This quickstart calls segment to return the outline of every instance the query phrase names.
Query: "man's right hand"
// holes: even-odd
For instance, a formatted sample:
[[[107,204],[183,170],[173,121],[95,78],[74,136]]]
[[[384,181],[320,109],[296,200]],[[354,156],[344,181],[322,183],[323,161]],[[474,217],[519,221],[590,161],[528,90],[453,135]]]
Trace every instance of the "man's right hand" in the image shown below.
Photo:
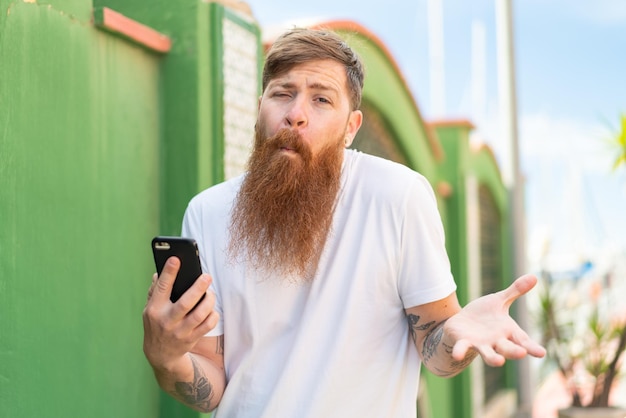
[[[226,385],[223,352],[223,336],[208,337],[204,336],[218,324],[219,314],[214,310],[215,296],[212,291],[207,291],[213,278],[203,273],[190,288],[173,304],[169,299],[180,264],[179,258],[171,257],[166,263],[159,278],[155,273],[148,295],[147,303],[143,313],[144,333],[144,352],[153,369],[160,386],[178,400],[201,412],[209,412],[219,404]],[[197,303],[205,293],[206,297]]]
[[[172,373],[181,363],[189,363],[184,358],[186,353],[190,352],[202,337],[217,325],[220,315],[214,311],[215,297],[212,291],[207,292],[212,280],[208,274],[202,274],[190,288],[174,304],[169,300],[175,278],[180,267],[180,259],[171,256],[167,261],[160,276],[154,275],[148,294],[148,299],[143,313],[144,335],[143,349],[148,360],[154,369]],[[196,306],[201,297],[206,293],[206,297]]]

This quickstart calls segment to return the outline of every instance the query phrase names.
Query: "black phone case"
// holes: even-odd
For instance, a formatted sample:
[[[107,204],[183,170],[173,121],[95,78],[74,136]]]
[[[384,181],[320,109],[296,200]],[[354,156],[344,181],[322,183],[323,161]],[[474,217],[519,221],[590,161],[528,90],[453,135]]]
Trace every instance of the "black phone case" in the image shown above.
[[[195,281],[202,273],[197,244],[194,239],[188,238],[157,236],[152,241],[152,249],[156,268],[159,276],[160,276],[166,261],[169,257],[174,256],[178,257],[181,263],[179,271],[175,280],[170,298],[171,302],[176,302]]]

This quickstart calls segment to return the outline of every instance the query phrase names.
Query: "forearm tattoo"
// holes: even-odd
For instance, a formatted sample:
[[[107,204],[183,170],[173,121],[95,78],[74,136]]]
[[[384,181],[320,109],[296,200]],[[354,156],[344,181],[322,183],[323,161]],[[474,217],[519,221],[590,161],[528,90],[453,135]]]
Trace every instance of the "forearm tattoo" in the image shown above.
[[[435,320],[425,324],[419,324],[420,316],[412,314],[408,314],[407,317],[409,328],[410,333],[412,338],[415,343],[416,341],[416,331],[425,331],[429,329],[435,322]]]
[[[443,325],[446,321],[443,321],[429,331],[426,336],[423,344],[422,355],[424,363],[427,363],[431,359],[438,349],[442,339],[443,335]]]
[[[182,400],[189,405],[205,412],[210,411],[210,404],[213,397],[213,389],[198,361],[192,355],[190,356],[194,372],[194,377],[192,382],[175,382],[175,394]]]
[[[475,353],[469,353],[463,360],[457,361],[452,359],[452,355],[453,347],[446,343],[442,342],[443,336],[443,326],[446,321],[443,321],[437,324],[434,320],[423,324],[420,323],[420,316],[411,314],[407,314],[407,319],[412,339],[417,342],[417,332],[427,332],[423,344],[421,352],[422,358],[425,365],[429,364],[431,359],[435,356],[439,349],[443,349],[448,358],[446,370],[436,366],[435,368],[440,376],[450,376],[455,375],[467,367],[475,357]]]

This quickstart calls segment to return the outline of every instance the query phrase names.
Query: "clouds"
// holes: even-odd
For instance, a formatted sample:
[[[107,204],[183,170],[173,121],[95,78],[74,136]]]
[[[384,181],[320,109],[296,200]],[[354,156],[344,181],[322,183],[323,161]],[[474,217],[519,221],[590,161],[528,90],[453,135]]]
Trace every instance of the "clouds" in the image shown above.
[[[589,7],[589,1],[577,2],[575,9],[577,14],[580,18],[587,19],[594,23],[597,23],[602,25],[609,24],[614,25],[626,23],[626,4],[624,1],[608,0],[595,0],[592,7]]]
[[[626,2],[619,0],[597,0],[590,2],[587,0],[524,0],[524,8],[531,8],[536,12],[559,13],[565,17],[573,18],[581,22],[586,22],[601,25],[612,25],[626,23]]]
[[[591,171],[603,173],[609,173],[612,161],[610,151],[607,143],[610,133],[607,129],[599,124],[593,125],[577,120],[554,116],[551,112],[541,112],[521,116],[520,122],[520,150],[525,162],[529,164],[533,160],[546,161],[556,163],[560,162],[575,166],[584,171]]]
[[[611,247],[626,248],[626,219],[622,215],[626,209],[626,172],[615,173],[611,171],[612,155],[607,139],[611,132],[600,123],[595,125],[574,119],[553,117],[551,113],[539,112],[520,117],[520,144],[522,165],[525,178],[529,255],[537,261],[538,254],[545,251],[546,240],[550,241],[550,256],[573,264],[585,258],[592,258]]]

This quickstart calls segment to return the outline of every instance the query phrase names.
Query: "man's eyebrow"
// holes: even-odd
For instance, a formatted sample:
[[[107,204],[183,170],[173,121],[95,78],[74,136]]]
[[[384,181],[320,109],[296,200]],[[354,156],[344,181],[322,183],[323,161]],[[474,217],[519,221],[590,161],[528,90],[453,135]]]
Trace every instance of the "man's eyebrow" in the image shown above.
[[[277,88],[290,89],[294,87],[295,85],[294,83],[287,81],[283,82],[278,82],[273,85],[273,86]]]
[[[335,87],[329,84],[325,84],[320,82],[315,82],[313,83],[308,85],[309,88],[316,90],[329,91],[336,93],[340,91]]]
[[[331,85],[320,82],[314,82],[306,86],[309,88],[315,90],[328,91],[338,93],[339,89]],[[295,88],[295,83],[288,81],[283,82],[279,82],[274,85],[274,88],[291,89]]]

